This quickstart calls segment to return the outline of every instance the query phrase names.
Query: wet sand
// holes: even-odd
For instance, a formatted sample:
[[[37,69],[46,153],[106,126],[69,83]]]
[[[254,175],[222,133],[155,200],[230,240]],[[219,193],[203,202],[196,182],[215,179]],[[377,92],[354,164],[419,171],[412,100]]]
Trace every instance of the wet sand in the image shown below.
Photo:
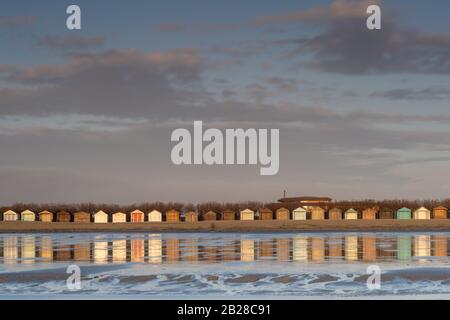
[[[182,222],[176,223],[121,223],[115,224],[111,223],[105,224],[53,223],[31,222],[0,222],[0,233],[29,233],[78,232],[366,232],[386,232],[390,231],[395,232],[436,231],[450,231],[450,220],[359,220],[350,220],[332,221],[326,220],[320,221],[316,220],[300,221],[255,220],[256,221],[206,221],[191,223]]]

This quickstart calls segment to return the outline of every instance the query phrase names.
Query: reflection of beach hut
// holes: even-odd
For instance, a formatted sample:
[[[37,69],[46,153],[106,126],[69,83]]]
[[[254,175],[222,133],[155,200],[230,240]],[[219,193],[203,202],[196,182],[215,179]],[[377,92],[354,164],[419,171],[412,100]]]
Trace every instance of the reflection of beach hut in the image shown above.
[[[431,237],[428,235],[420,235],[414,237],[414,256],[421,257],[427,257],[431,256]]]
[[[11,210],[7,210],[9,211],[4,212],[3,217],[3,221],[17,221],[18,219],[18,214],[15,212]]]
[[[433,209],[433,219],[447,219],[448,217],[448,210],[446,207],[442,206],[439,206]]]
[[[342,220],[342,210],[340,208],[336,208],[336,207],[329,210],[328,215],[328,219],[331,220]]]
[[[376,253],[376,236],[372,235],[363,235],[362,238],[362,252],[363,260],[366,261],[375,261],[377,256]]]
[[[380,210],[379,215],[379,219],[384,219],[382,220],[390,219],[394,219],[394,211],[392,209],[388,208],[384,208]]]
[[[144,239],[131,239],[130,242],[130,250],[131,248],[130,258],[131,262],[144,262],[145,250],[145,244]]]
[[[157,210],[152,210],[154,211],[149,212],[147,218],[148,216],[148,222],[162,222],[162,214],[161,212]],[[142,221],[143,223],[143,219],[142,217]],[[136,222],[138,222],[137,220]],[[142,216],[143,218],[143,215]]]
[[[276,249],[277,259],[280,261],[289,261],[290,259],[290,249],[291,243],[290,238],[277,238],[276,241]]]
[[[362,211],[362,219],[365,220],[376,220],[377,210],[376,208],[367,208]]]
[[[245,209],[240,212],[240,220],[254,220],[255,215],[254,211],[253,211],[249,209]]]
[[[324,220],[325,218],[325,210],[323,208],[319,207],[314,207],[312,208],[311,209],[311,219],[314,220]]]
[[[254,261],[255,255],[255,245],[254,240],[246,239],[245,240],[241,240],[241,261],[249,262],[250,261]]]
[[[90,261],[91,259],[91,249],[90,244],[89,242],[85,243],[79,243],[74,245],[74,251],[73,249],[74,256],[74,260],[77,261]]]
[[[106,241],[100,241],[96,240],[94,243],[93,247],[93,251],[94,263],[97,264],[106,264],[108,261],[108,242]]]
[[[216,221],[217,219],[217,213],[213,211],[212,212],[211,210],[207,212],[202,215],[201,217],[203,221]]]
[[[89,223],[91,222],[91,218],[89,213],[85,212],[76,212],[74,215],[74,222],[77,223]]]
[[[411,209],[404,207],[405,208],[398,209],[396,213],[396,219],[401,220],[410,220],[412,218],[412,214]]]
[[[115,223],[126,223],[126,214],[121,212],[117,212],[112,215],[112,222]]]
[[[274,254],[274,244],[272,239],[268,240],[261,240],[259,243],[259,256],[263,258],[272,258]]]
[[[103,211],[98,211],[98,212],[94,214],[94,223],[108,223],[108,214]]]
[[[323,238],[321,237],[312,237],[311,240],[311,260],[315,262],[319,262],[324,260],[325,256],[325,242]]]
[[[158,264],[162,262],[163,253],[162,242],[161,236],[157,234],[150,236],[148,242],[148,262]]]
[[[292,219],[297,221],[302,220],[307,220],[307,210],[305,208],[301,207],[298,208],[293,210],[292,217]]]
[[[26,264],[33,263],[36,256],[36,240],[34,236],[30,235],[27,235],[22,237],[21,245],[21,253],[22,263]]]
[[[169,222],[179,222],[180,220],[180,212],[176,210],[172,209],[166,212],[166,221]]]
[[[342,258],[343,254],[342,253],[342,238],[340,237],[330,237],[328,240],[328,256],[334,258]]]
[[[6,264],[13,264],[17,263],[17,260],[19,256],[18,253],[19,249],[18,246],[19,242],[17,236],[6,236],[3,240],[3,263]],[[11,221],[13,220],[8,220]]]
[[[358,237],[356,236],[346,236],[345,239],[345,254],[346,260],[353,261],[357,261],[358,259]]]
[[[53,260],[53,252],[52,237],[50,236],[42,236],[40,240],[39,253],[40,260],[43,260],[47,262]]]
[[[31,222],[35,221],[36,219],[35,213],[29,210],[26,210],[21,213],[21,219],[22,221]]]
[[[424,207],[422,207],[414,211],[414,219],[417,220],[430,220],[431,218],[431,211]]]
[[[289,220],[290,218],[290,213],[288,209],[284,208],[280,208],[276,210],[276,220]]]
[[[112,242],[112,262],[115,263],[122,263],[126,262],[127,254],[127,240],[116,240]]]
[[[260,216],[260,220],[273,220],[273,211],[271,209],[267,208],[263,208],[259,209]]]
[[[144,212],[143,212],[139,210],[135,210],[130,213],[130,215],[131,219],[130,219],[132,223],[143,223],[144,221]]]
[[[350,208],[352,209],[348,209],[345,213],[345,220],[358,220],[358,212],[354,209]]]
[[[435,235],[437,236],[432,236],[432,255],[438,257],[447,257],[448,245],[448,237],[444,235]]]
[[[43,211],[39,213],[39,220],[42,222],[51,223],[53,220],[53,213],[52,213],[48,211]]]
[[[293,239],[293,252],[292,256],[294,261],[298,261],[305,262],[308,260],[308,238],[304,236],[295,236]]]
[[[410,236],[399,236],[397,239],[397,256],[398,260],[410,260],[411,256],[412,246],[412,240]]]
[[[230,210],[224,210],[222,213],[222,219],[225,220],[236,220],[236,215],[234,211]]]
[[[167,262],[172,262],[170,263],[178,262],[180,258],[180,248],[179,239],[176,238],[166,239],[166,256]]]
[[[198,215],[197,213],[193,211],[190,211],[185,213],[185,222],[197,222],[198,220]]]
[[[71,214],[65,211],[59,211],[61,212],[57,212],[56,217],[57,222],[71,222]]]

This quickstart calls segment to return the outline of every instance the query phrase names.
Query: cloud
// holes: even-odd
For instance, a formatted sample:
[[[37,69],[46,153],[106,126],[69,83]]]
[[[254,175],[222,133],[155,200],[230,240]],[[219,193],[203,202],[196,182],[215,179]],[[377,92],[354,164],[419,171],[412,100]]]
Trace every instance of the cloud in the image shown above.
[[[0,15],[0,27],[15,27],[32,24],[36,22],[38,20],[36,16],[28,15],[22,15],[20,16],[13,16],[9,17],[5,16],[1,17]]]
[[[89,37],[85,37],[77,35],[67,35],[65,36],[46,36],[37,38],[36,45],[49,48],[65,50],[77,51],[90,48],[103,46],[105,44],[105,40],[103,36]]]
[[[428,88],[420,90],[407,88],[405,89],[398,89],[383,91],[376,91],[371,94],[374,97],[383,98],[391,100],[401,100],[420,101],[441,100],[450,98],[450,89],[440,88]]]

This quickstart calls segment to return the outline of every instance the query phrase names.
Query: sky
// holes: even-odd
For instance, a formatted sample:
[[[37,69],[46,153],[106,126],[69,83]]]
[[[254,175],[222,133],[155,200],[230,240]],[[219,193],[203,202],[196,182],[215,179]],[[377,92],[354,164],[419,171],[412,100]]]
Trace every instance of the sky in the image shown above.
[[[33,1],[17,0],[0,6],[0,206],[17,202],[108,202],[122,204],[150,201],[276,201],[286,191],[288,196],[306,195],[329,196],[338,200],[376,199],[445,199],[450,193],[450,2],[442,0],[432,1],[323,0],[317,1],[280,0],[212,1],[203,0],[105,1]],[[224,166],[176,166],[171,161],[171,132],[177,128],[192,129],[194,120],[201,120],[206,128],[276,128],[280,130],[280,170],[276,176],[260,176],[259,166],[242,165]],[[369,31],[366,27],[366,8],[372,4],[380,5],[382,12],[382,30]],[[82,14],[82,30],[66,29],[66,8],[71,4],[79,4]]]

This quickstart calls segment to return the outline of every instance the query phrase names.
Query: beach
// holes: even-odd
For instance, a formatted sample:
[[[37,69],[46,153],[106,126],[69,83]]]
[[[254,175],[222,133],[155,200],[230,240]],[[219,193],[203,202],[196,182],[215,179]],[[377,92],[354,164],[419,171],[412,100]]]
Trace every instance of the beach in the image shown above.
[[[365,232],[404,232],[427,231],[450,231],[450,220],[336,220],[309,220],[305,221],[279,220],[270,220],[236,221],[218,221],[180,222],[173,223],[163,222],[127,223],[61,223],[25,222],[21,221],[13,222],[0,222],[0,233],[44,233],[61,232],[65,233],[72,232],[245,232]]]

